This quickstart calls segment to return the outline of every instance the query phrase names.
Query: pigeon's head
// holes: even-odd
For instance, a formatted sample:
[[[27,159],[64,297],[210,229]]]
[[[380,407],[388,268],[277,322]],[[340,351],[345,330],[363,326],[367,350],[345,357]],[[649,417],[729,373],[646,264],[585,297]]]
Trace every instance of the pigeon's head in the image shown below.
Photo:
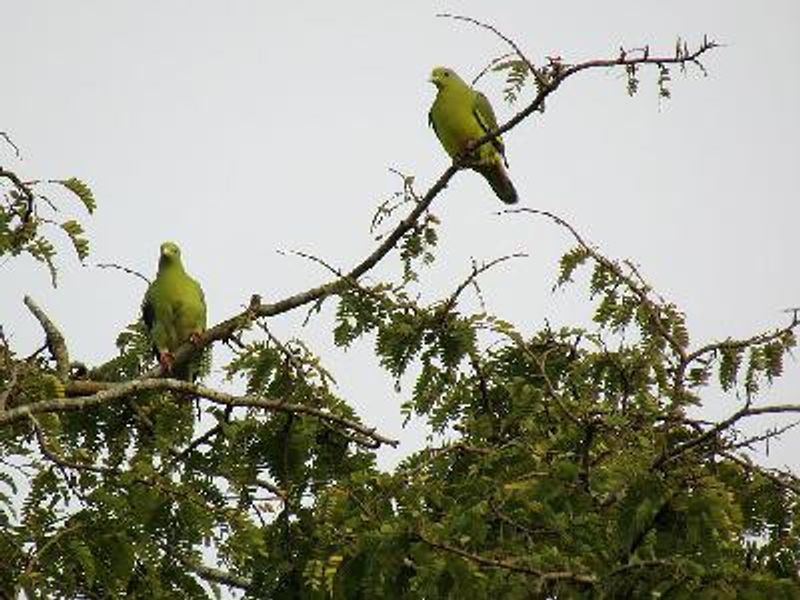
[[[160,264],[166,264],[180,262],[181,256],[180,248],[174,242],[168,241],[161,244],[160,249]]]
[[[451,82],[460,81],[459,77],[452,69],[439,66],[433,69],[430,76],[429,81],[435,85],[439,89],[445,87],[451,83]]]

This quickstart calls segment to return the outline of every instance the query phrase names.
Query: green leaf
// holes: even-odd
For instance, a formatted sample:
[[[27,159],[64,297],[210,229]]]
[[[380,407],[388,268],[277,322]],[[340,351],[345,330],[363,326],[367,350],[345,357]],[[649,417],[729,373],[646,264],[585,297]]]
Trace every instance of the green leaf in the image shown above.
[[[68,220],[61,224],[61,228],[67,233],[80,260],[82,261],[88,256],[89,250],[89,241],[83,236],[84,230],[80,223],[75,220]]]
[[[73,177],[65,180],[55,180],[55,182],[60,184],[69,190],[78,197],[90,214],[92,214],[96,209],[96,202],[89,186],[79,179]]]

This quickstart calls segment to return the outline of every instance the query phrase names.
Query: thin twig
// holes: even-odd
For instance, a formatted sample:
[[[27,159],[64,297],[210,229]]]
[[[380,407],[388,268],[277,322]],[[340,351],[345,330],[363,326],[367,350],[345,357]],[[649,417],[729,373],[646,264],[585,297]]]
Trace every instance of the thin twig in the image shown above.
[[[580,247],[598,263],[613,273],[634,293],[639,300],[650,308],[654,324],[663,338],[678,357],[681,362],[685,363],[687,355],[684,347],[674,336],[663,319],[662,314],[665,310],[664,305],[650,297],[651,287],[640,284],[634,277],[624,272],[618,264],[604,256],[588,243],[584,239],[572,225],[562,218],[545,210],[522,207],[514,209],[507,209],[498,214],[514,214],[525,213],[544,216],[552,220],[569,231]],[[642,277],[636,270],[634,275],[638,279]]]
[[[770,441],[778,438],[788,431],[800,425],[800,420],[796,420],[780,427],[767,429],[764,433],[748,437],[742,441],[732,442],[724,446],[726,450],[737,450],[743,448],[748,448],[752,449],[753,445],[762,442],[767,442],[767,449]]]
[[[151,285],[151,280],[141,273],[135,270],[115,263],[99,263],[94,266],[101,269],[115,269],[120,270],[128,274],[133,275],[143,280],[147,285]]]
[[[730,460],[751,471],[757,472],[782,488],[790,491],[800,496],[800,479],[790,473],[782,471],[770,469],[754,464],[746,457],[737,455],[731,452],[724,451],[719,454]]]
[[[0,131],[0,135],[6,142],[9,145],[14,149],[15,154],[17,158],[21,158],[21,154],[19,149],[17,145],[13,141],[7,133],[3,131]]]
[[[800,320],[797,313],[793,312],[792,320],[787,326],[770,332],[766,332],[758,334],[746,339],[742,339],[738,340],[730,339],[719,342],[708,344],[688,354],[686,358],[687,364],[697,360],[701,358],[705,355],[719,351],[745,349],[755,345],[764,345],[781,338],[795,330],[800,324]]]
[[[719,434],[727,430],[740,420],[749,417],[767,414],[794,413],[800,413],[800,404],[784,404],[759,407],[746,406],[702,433],[686,441],[663,453],[654,463],[654,467],[658,468],[671,461],[688,451],[696,447],[712,440]]]
[[[470,85],[474,87],[483,76],[491,70],[494,66],[516,54],[515,52],[509,52],[502,55],[491,60],[471,81]]]
[[[455,305],[461,293],[474,282],[476,281],[479,276],[500,264],[513,259],[522,258],[528,258],[528,253],[518,252],[512,254],[499,257],[483,264],[479,267],[473,263],[472,271],[468,277],[464,279],[461,283],[450,296],[443,306],[444,312],[449,312]]]
[[[480,21],[471,17],[446,13],[441,13],[435,16],[442,18],[447,18],[467,22],[490,31],[500,38],[513,49],[515,54],[524,62],[530,71],[538,80],[540,76],[533,64],[521,50],[515,42],[501,32],[495,27],[489,24]]]
[[[222,425],[216,425],[198,437],[193,440],[182,450],[173,452],[173,458],[168,466],[170,466],[177,461],[181,461],[203,444],[208,444],[213,437],[215,437],[222,432]]]

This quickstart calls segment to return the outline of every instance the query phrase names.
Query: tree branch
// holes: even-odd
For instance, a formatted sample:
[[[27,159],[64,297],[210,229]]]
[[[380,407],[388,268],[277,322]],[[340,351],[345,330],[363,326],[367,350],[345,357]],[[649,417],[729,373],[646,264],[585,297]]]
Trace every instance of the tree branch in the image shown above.
[[[252,584],[248,578],[237,575],[218,569],[203,565],[198,561],[183,560],[185,565],[196,574],[207,581],[245,590],[249,589]]]
[[[0,177],[5,178],[11,181],[19,193],[23,195],[26,201],[26,210],[22,217],[23,223],[28,222],[33,212],[35,197],[29,186],[24,182],[13,172],[0,167]]]
[[[351,419],[334,414],[324,410],[300,404],[291,404],[280,400],[268,399],[260,396],[250,395],[237,396],[203,386],[180,380],[167,378],[137,379],[123,383],[106,383],[106,387],[89,396],[50,399],[20,406],[0,413],[0,426],[19,421],[35,414],[79,410],[108,403],[145,391],[169,390],[197,396],[215,403],[231,407],[247,407],[298,415],[308,415],[340,426],[355,433],[361,437],[353,438],[355,442],[367,447],[376,448],[384,444],[396,446],[398,442],[377,433],[375,429],[367,427]]]
[[[0,131],[0,135],[6,142],[9,145],[14,149],[15,154],[17,158],[21,158],[21,154],[19,148],[13,141],[9,135],[4,131]]]
[[[708,344],[688,354],[685,360],[687,364],[697,360],[705,355],[719,351],[745,349],[755,345],[763,345],[776,340],[794,331],[800,324],[800,317],[796,311],[792,311],[792,321],[786,327],[780,328],[770,332],[765,332],[752,336],[749,338],[736,340],[730,339],[719,342]]]
[[[451,545],[431,540],[418,533],[420,540],[430,547],[460,556],[485,567],[503,569],[536,577],[543,583],[562,581],[570,581],[591,586],[598,582],[596,575],[575,573],[570,571],[555,571],[549,572],[521,565],[515,562],[490,558],[469,552]]]
[[[726,419],[718,423],[701,434],[676,446],[670,451],[665,451],[654,463],[654,468],[658,468],[675,459],[682,454],[713,439],[720,433],[728,429],[741,419],[757,415],[783,413],[800,413],[800,404],[785,404],[760,407],[745,406]]]
[[[30,296],[25,296],[23,301],[26,306],[39,322],[45,332],[47,341],[47,345],[56,363],[56,372],[59,379],[63,382],[67,380],[69,376],[69,357],[64,337],[42,309],[34,302]]]
[[[128,274],[135,276],[144,281],[147,285],[151,285],[151,281],[144,275],[138,271],[115,263],[98,263],[94,266],[101,269],[113,269],[120,270]]]
[[[790,473],[782,471],[769,469],[752,463],[747,457],[737,455],[731,452],[723,451],[720,455],[738,464],[748,470],[754,471],[767,478],[780,487],[788,490],[800,496],[800,479]]]

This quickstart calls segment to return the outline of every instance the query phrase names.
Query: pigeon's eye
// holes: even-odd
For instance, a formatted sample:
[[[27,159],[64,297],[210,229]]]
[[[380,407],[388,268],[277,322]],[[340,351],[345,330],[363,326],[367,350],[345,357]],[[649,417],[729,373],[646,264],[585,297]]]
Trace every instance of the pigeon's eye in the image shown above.
[[[445,71],[443,75],[445,76],[443,77],[449,77],[450,73],[446,71]]]

